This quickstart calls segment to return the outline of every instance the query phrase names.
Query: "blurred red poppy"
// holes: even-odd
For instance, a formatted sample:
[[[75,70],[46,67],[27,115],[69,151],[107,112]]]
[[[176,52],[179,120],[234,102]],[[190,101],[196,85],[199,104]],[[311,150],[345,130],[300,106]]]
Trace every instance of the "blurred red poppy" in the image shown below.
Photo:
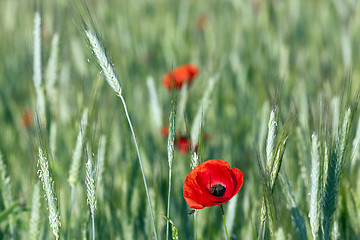
[[[204,135],[204,139],[207,141],[209,141],[211,138],[210,134],[206,133]]]
[[[239,169],[235,168],[231,169],[229,164],[225,161],[217,159],[208,160],[200,164],[191,171],[185,180],[183,188],[183,194],[186,201],[189,206],[194,209],[201,209],[205,207],[209,207],[222,204],[230,200],[240,189],[243,183],[243,174]]]
[[[168,126],[164,126],[161,131],[163,136],[166,137],[168,136]]]
[[[193,79],[197,74],[198,72],[198,68],[196,65],[192,64],[185,64],[176,68],[169,72],[164,76],[162,80],[163,84],[167,89],[171,90],[172,87],[176,89],[180,89],[185,82],[191,83]]]
[[[180,137],[179,138],[176,129],[175,131],[175,135],[174,144],[177,150],[182,154],[187,154],[190,150],[191,142],[190,138],[184,135],[180,135]],[[168,137],[168,126],[164,126],[161,130],[162,135],[166,138]],[[211,137],[210,136],[207,132],[205,135],[204,133],[204,140],[206,141],[210,140]],[[194,151],[197,152],[198,148],[197,144]]]
[[[201,15],[200,18],[199,16],[196,22],[196,27],[200,30],[206,29],[205,28],[207,25],[207,17],[205,15]]]
[[[29,109],[25,109],[21,117],[21,124],[25,130],[27,130],[31,128],[32,126],[32,111]]]
[[[177,141],[176,146],[179,152],[183,154],[187,154],[189,150],[190,142],[190,140],[185,137],[181,136],[179,140]]]
[[[189,137],[184,136],[180,136],[180,138],[176,142],[176,146],[179,152],[183,154],[187,154],[189,152],[191,144],[192,143]],[[210,135],[206,133],[205,135],[204,133],[204,139],[205,141],[209,141],[211,139]],[[198,145],[196,145],[194,151],[197,152],[198,150]]]
[[[164,126],[161,131],[163,136],[167,138],[168,136],[168,126]],[[177,132],[175,129],[175,142],[177,138]]]

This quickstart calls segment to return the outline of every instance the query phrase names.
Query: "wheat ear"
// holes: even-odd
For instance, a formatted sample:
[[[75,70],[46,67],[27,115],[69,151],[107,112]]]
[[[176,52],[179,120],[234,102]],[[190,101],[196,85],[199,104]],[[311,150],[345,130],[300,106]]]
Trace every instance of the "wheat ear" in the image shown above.
[[[38,165],[39,169],[38,171],[39,177],[42,183],[43,189],[45,192],[45,196],[47,203],[48,207],[49,219],[49,223],[54,235],[56,239],[59,239],[59,230],[61,226],[60,217],[57,205],[57,199],[54,188],[54,182],[51,176],[51,170],[46,156],[41,148],[39,146],[38,159]]]
[[[320,212],[320,192],[321,184],[320,179],[321,175],[320,166],[320,152],[319,154],[320,143],[317,137],[314,133],[312,136],[312,140],[311,163],[311,180],[310,203],[310,207],[309,214],[311,230],[314,240],[319,238]]]
[[[37,98],[36,101],[36,110],[41,122],[44,123],[46,115],[45,110],[45,99],[43,87],[41,86],[42,82],[42,74],[41,51],[41,20],[40,13],[36,11],[34,19],[34,29],[33,33],[34,37],[33,62],[33,80],[35,88]]]
[[[150,197],[145,174],[142,161],[141,159],[140,152],[130,117],[128,113],[127,106],[122,94],[120,82],[115,72],[112,64],[107,56],[104,48],[95,34],[84,24],[85,35],[89,43],[92,50],[95,55],[108,83],[118,96],[121,100],[124,108],[125,113],[134,142],[140,166],[141,171],[146,193],[153,224],[153,228],[155,239],[158,239],[157,235],[156,226],[155,220],[152,208],[151,203]]]
[[[5,208],[9,209],[13,203],[12,191],[11,189],[10,182],[10,178],[11,177],[7,176],[6,166],[3,160],[3,157],[0,151],[0,185],[2,194],[3,202],[5,206]],[[10,214],[8,219],[9,219],[10,234],[9,239],[14,239],[14,219],[12,214]]]

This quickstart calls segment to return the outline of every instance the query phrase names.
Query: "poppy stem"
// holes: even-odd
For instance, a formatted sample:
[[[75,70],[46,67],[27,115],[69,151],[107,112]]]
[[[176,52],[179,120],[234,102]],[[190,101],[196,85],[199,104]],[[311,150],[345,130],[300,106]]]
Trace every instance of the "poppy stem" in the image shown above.
[[[220,205],[221,209],[223,218],[224,226],[225,231],[227,240],[229,240],[229,237],[227,229],[225,216],[223,206],[222,204]]]
[[[197,240],[197,210],[195,210],[194,215],[194,240]]]

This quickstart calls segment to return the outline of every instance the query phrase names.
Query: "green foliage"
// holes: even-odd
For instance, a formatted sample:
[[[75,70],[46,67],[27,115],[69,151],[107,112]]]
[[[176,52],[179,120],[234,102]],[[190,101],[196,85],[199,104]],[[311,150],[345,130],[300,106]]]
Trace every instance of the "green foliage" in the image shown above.
[[[183,181],[191,169],[191,162],[217,158],[225,160],[244,173],[244,183],[234,203],[225,203],[226,214],[232,209],[237,211],[229,219],[230,239],[250,239],[259,238],[312,239],[309,192],[314,188],[319,204],[315,220],[320,219],[318,238],[331,238],[332,233],[342,239],[360,239],[360,171],[359,156],[360,128],[357,107],[360,70],[359,65],[360,19],[356,0],[310,1],[295,0],[287,1],[234,0],[182,1],[153,0],[91,1],[84,5],[79,1],[0,1],[0,149],[6,172],[2,180],[0,204],[0,239],[25,239],[29,234],[33,194],[38,181],[38,146],[44,149],[52,180],[46,187],[53,190],[54,203],[61,220],[60,239],[80,239],[92,236],[93,225],[86,202],[86,157],[82,143],[88,143],[93,162],[96,200],[96,212],[94,219],[95,239],[150,239],[155,235],[147,198],[151,199],[158,239],[165,239],[167,222],[160,216],[169,212],[181,239],[191,239],[196,234],[199,239],[218,239],[224,236],[220,208],[206,208],[196,212],[196,225],[182,194]],[[172,93],[162,86],[161,79],[167,71],[184,63],[193,63],[199,67],[199,73],[191,84],[173,94],[180,100],[176,106],[176,134],[199,140],[198,155],[181,154],[175,144],[172,164],[171,198],[168,198],[169,170],[167,139],[161,135],[161,123],[168,123]],[[121,86],[115,80],[111,89],[106,83],[104,71],[87,43],[81,16],[100,41],[98,45],[104,48],[113,68]],[[53,239],[44,192],[41,188],[38,228],[40,239]],[[318,137],[319,180],[311,182],[312,133]],[[137,140],[144,171],[142,175],[122,101],[126,99],[126,105]],[[40,30],[35,33],[42,39],[34,41],[34,19],[37,8],[41,16]],[[82,112],[88,108],[88,125],[79,128]],[[69,174],[73,158],[77,159],[73,174],[73,188],[69,183]],[[269,124],[270,109],[275,109],[273,125]],[[267,139],[269,127],[273,129],[274,138]],[[143,176],[147,177],[148,195],[145,190]],[[36,56],[34,65],[34,44],[42,49],[35,48]],[[269,217],[270,222],[259,227]],[[36,87],[33,79],[36,74]]]
[[[179,238],[178,230],[174,223],[173,223],[171,219],[170,219],[165,216],[162,217],[164,217],[166,221],[170,223],[172,227],[172,240],[178,240]]]

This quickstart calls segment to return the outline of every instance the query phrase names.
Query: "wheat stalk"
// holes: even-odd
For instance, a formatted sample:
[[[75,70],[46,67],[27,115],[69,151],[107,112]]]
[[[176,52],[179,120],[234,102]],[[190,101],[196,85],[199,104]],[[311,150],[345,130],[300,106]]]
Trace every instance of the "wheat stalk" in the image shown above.
[[[307,236],[306,229],[305,221],[302,215],[301,215],[295,199],[295,197],[291,189],[291,186],[287,177],[282,174],[281,173],[280,177],[283,187],[284,185],[283,190],[289,204],[288,206],[290,209],[292,220],[292,222],[296,229],[299,239],[303,240],[307,240]]]
[[[270,187],[271,191],[273,191],[277,177],[278,177],[282,162],[285,149],[287,142],[288,138],[287,136],[283,139],[281,140],[277,147],[277,152],[274,159],[274,163],[270,174]]]
[[[50,126],[50,135],[49,139],[50,143],[50,149],[52,156],[55,156],[56,148],[57,125],[56,121],[56,117],[58,109],[58,94],[57,89],[55,86],[57,75],[58,53],[59,37],[59,33],[54,33],[52,40],[50,56],[48,62],[45,74],[46,80],[46,86],[45,84],[47,96],[51,105],[52,116],[52,120]]]
[[[270,175],[272,171],[272,167],[274,162],[274,156],[276,141],[276,128],[277,124],[276,120],[275,109],[273,109],[270,113],[270,115],[268,125],[268,130],[266,144],[266,173],[269,179],[270,179]],[[267,214],[266,199],[265,195],[263,198],[261,209],[260,219],[260,223],[258,233],[258,240],[262,239],[264,235],[265,231],[265,222]]]
[[[1,182],[2,196],[5,207],[7,208],[11,205],[13,201],[11,188],[10,185],[10,178],[11,177],[7,176],[6,166],[3,160],[3,157],[0,151],[0,170]]]
[[[234,197],[230,199],[227,209],[226,214],[226,220],[228,232],[229,236],[230,234],[230,237],[233,231],[234,225],[236,224],[235,219],[237,212],[236,213],[238,199],[238,195],[235,195]]]
[[[289,126],[284,126],[284,129],[281,131],[279,136],[277,138],[277,132],[276,128],[277,124],[276,119],[276,108],[274,108],[270,114],[268,125],[268,135],[266,143],[266,169],[263,174],[265,174],[266,178],[265,189],[261,210],[260,223],[258,234],[258,239],[263,238],[265,231],[265,223],[266,217],[268,218],[269,228],[272,237],[274,237],[276,231],[275,226],[275,219],[274,215],[275,211],[272,200],[272,194],[274,189],[275,183],[279,175],[288,138],[289,130]]]
[[[168,139],[167,146],[168,154],[169,174],[169,186],[168,190],[167,209],[167,218],[170,218],[170,203],[171,185],[172,169],[172,165],[174,157],[174,150],[175,134],[176,114],[176,104],[174,100],[175,99],[172,99],[171,104],[171,109],[169,119],[169,124]],[[169,237],[169,222],[167,222],[166,227],[166,239],[170,238]]]
[[[214,77],[210,78],[208,85],[204,93],[203,98],[202,98],[200,107],[199,107],[192,126],[191,131],[191,137],[192,151],[194,151],[196,146],[198,145],[201,128],[202,120],[206,113],[210,103],[210,97],[213,91],[215,84],[217,81],[218,75]]]
[[[93,219],[95,215],[96,206],[95,187],[94,174],[92,161],[89,157],[88,160],[86,164],[86,178],[87,196],[87,204],[90,206],[91,216]]]
[[[360,120],[359,118],[357,128],[356,135],[353,141],[352,146],[353,152],[352,150],[351,161],[351,168],[354,169],[356,161],[358,161],[360,157],[360,124]]]
[[[1,184],[0,184],[3,202],[6,208],[8,209],[13,204],[13,200],[11,188],[10,183],[10,178],[7,174],[6,167],[5,163],[4,163],[2,154],[0,151],[0,178]],[[14,240],[14,219],[12,214],[10,214],[9,217],[10,234],[9,238]]]
[[[98,192],[98,195],[101,199],[103,195],[103,176],[105,161],[105,157],[106,141],[106,137],[105,135],[101,135],[99,142],[97,158],[97,165],[96,169],[97,175],[96,188]]]
[[[311,163],[311,180],[310,203],[310,207],[309,214],[311,230],[314,239],[318,239],[319,235],[320,213],[320,187],[321,189],[320,182],[321,173],[320,170],[320,152],[319,154],[320,143],[317,137],[314,133],[312,136],[312,140]]]
[[[335,96],[331,101],[332,117],[332,133],[333,139],[337,139],[338,137],[339,118],[339,97],[337,96]]]
[[[36,92],[37,97],[36,102],[36,110],[41,121],[45,122],[46,113],[45,112],[45,100],[44,91],[41,85],[42,83],[42,75],[41,52],[41,20],[40,13],[36,11],[34,19],[34,28],[33,33],[34,37],[33,62],[33,80]]]
[[[258,140],[259,147],[258,147],[260,154],[260,155],[262,158],[265,151],[264,150],[264,144],[267,132],[267,117],[269,113],[270,110],[268,101],[267,101],[263,104],[261,112],[261,121],[259,129]]]
[[[174,147],[175,135],[176,109],[176,104],[172,99],[171,106],[171,110],[169,118],[169,129],[167,145],[168,155],[168,161],[169,169],[172,169],[172,165],[174,157]]]
[[[274,154],[276,142],[276,129],[277,125],[276,118],[275,109],[273,109],[270,114],[270,116],[268,124],[268,132],[266,146],[266,157],[267,171],[269,175],[271,171],[274,163],[274,158],[275,152]]]
[[[105,76],[105,78],[108,83],[119,96],[121,95],[121,89],[120,82],[116,73],[115,72],[112,64],[108,58],[104,49],[102,45],[95,34],[86,27],[85,28],[85,33],[88,40],[92,49]]]
[[[325,240],[330,238],[330,234],[332,219],[336,208],[339,190],[341,176],[343,171],[343,167],[345,162],[345,149],[349,139],[350,135],[350,130],[352,119],[352,111],[349,107],[345,114],[342,126],[340,130],[339,136],[331,153],[329,162],[328,175],[324,192],[323,215],[323,220],[324,236]]]
[[[41,56],[41,19],[40,14],[39,12],[35,12],[34,21],[34,28],[33,32],[34,38],[34,56],[33,69],[34,73],[33,74],[33,78],[34,84],[36,89],[40,88],[42,79]]]
[[[96,35],[84,24],[84,29],[86,38],[89,42],[90,46],[93,51],[102,70],[108,83],[115,92],[122,102],[127,120],[129,125],[130,129],[134,142],[138,158],[141,171],[146,193],[153,224],[153,230],[155,239],[158,239],[157,235],[156,226],[155,220],[152,208],[151,203],[150,197],[145,174],[142,161],[141,159],[140,152],[130,117],[128,113],[127,106],[122,94],[120,82],[111,63],[106,54],[105,50]]]
[[[199,165],[199,161],[198,157],[199,158],[197,153],[194,151],[193,153],[192,151],[191,157],[191,161],[190,165],[191,169],[193,169],[197,166]]]
[[[40,187],[39,183],[36,183],[34,186],[33,190],[32,201],[31,213],[29,231],[29,236],[30,240],[38,240],[40,236],[40,219],[41,203]]]
[[[77,138],[75,149],[73,153],[72,159],[72,163],[70,168],[69,177],[69,182],[72,188],[74,188],[78,181],[78,177],[79,173],[81,156],[82,155],[84,139],[85,139],[86,129],[88,122],[88,108],[85,108],[83,112],[80,124],[79,132]]]
[[[92,226],[93,234],[92,232],[93,240],[95,240],[95,216],[96,204],[95,185],[94,174],[93,165],[92,163],[90,150],[88,147],[88,160],[86,164],[85,163],[86,173],[86,189],[87,189],[86,193],[87,199],[87,204],[89,205],[91,214],[92,222]]]
[[[149,103],[151,111],[151,114],[156,132],[160,132],[162,125],[162,112],[161,107],[159,103],[158,96],[155,86],[154,80],[153,77],[149,76],[147,79],[147,86],[149,91],[150,99]]]
[[[47,68],[45,73],[46,79],[46,89],[47,95],[50,101],[53,114],[54,114],[57,108],[56,106],[57,98],[57,90],[55,87],[56,80],[57,74],[58,50],[59,38],[59,34],[55,33],[52,40],[50,56],[48,61]]]
[[[51,176],[51,170],[49,166],[49,164],[45,155],[42,150],[39,146],[38,159],[38,165],[39,169],[38,171],[39,177],[42,183],[43,189],[45,192],[45,197],[48,205],[49,221],[50,226],[56,239],[59,239],[59,230],[61,226],[60,217],[57,206],[57,198],[54,189],[54,182]]]
[[[50,125],[50,129],[49,140],[50,149],[52,156],[55,156],[56,149],[56,145],[57,129],[57,124],[55,120],[53,120]]]

